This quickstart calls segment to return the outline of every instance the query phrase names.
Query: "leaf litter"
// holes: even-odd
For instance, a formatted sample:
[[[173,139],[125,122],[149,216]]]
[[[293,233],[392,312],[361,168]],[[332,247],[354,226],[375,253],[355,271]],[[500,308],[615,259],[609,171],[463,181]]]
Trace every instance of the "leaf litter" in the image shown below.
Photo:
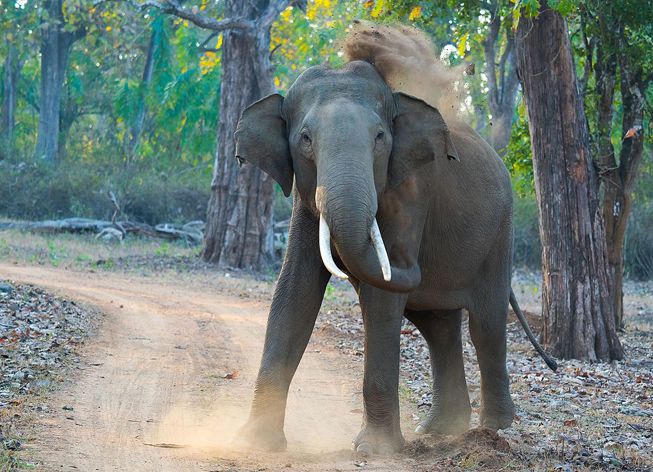
[[[466,318],[463,322],[463,352],[467,381],[473,410],[470,431],[461,437],[425,437],[409,443],[404,453],[413,457],[429,455],[434,467],[442,467],[452,470],[523,470],[524,466],[531,470],[623,470],[644,471],[653,470],[653,282],[640,283],[626,282],[625,316],[626,328],[620,335],[627,357],[623,362],[593,363],[574,360],[559,360],[560,367],[557,373],[550,371],[532,347],[516,319],[511,315],[507,325],[508,345],[507,365],[511,381],[511,394],[517,409],[512,427],[498,433],[479,427],[480,391],[480,376],[474,348],[469,335]],[[431,379],[428,347],[417,329],[405,318],[401,330],[401,400],[416,407],[417,413],[411,415],[415,425],[426,415],[431,405]],[[358,304],[350,297],[342,297],[324,305],[316,327],[320,342],[335,347],[359,360],[361,372],[364,349],[364,333]],[[541,317],[533,313],[542,303],[537,288],[541,279],[538,273],[517,273],[512,281],[518,296],[531,311],[527,312],[528,321],[536,334],[541,330]]]
[[[409,442],[399,459],[414,462],[417,470],[653,470],[653,283],[626,283],[626,330],[620,336],[627,354],[627,360],[606,364],[564,360],[558,373],[550,372],[529,344],[518,323],[511,319],[508,325],[508,368],[511,378],[511,392],[518,410],[512,427],[498,433],[478,427],[478,412],[480,405],[480,375],[466,325],[463,331],[463,346],[467,379],[473,410],[471,430],[463,436],[422,437]],[[8,437],[7,418],[12,407],[21,404],[26,396],[65,380],[65,367],[75,361],[75,350],[92,330],[97,314],[31,286],[0,282],[0,436],[6,449],[20,448],[20,441]],[[343,296],[344,290],[337,290],[330,300],[326,300],[316,326],[316,343],[337,348],[362,370],[364,349],[360,309],[352,296]],[[414,424],[427,413],[431,403],[430,370],[427,346],[413,325],[404,319],[401,337],[401,398]],[[539,331],[540,317],[533,314],[540,302],[537,290],[531,288],[539,283],[538,274],[518,274],[515,289],[535,332]],[[253,296],[267,301],[270,289],[257,285]],[[239,376],[237,371],[227,371],[224,378]],[[250,287],[261,282],[241,280]]]
[[[77,350],[93,331],[98,319],[98,313],[81,306],[72,301],[62,299],[33,286],[0,281],[0,438],[10,438],[2,440],[2,446],[8,450],[20,450],[20,442],[11,436],[17,436],[15,423],[21,416],[21,407],[28,396],[38,397],[68,378],[65,368],[77,361]],[[73,406],[63,405],[62,410],[73,411]],[[42,405],[36,406],[36,410],[48,408]]]

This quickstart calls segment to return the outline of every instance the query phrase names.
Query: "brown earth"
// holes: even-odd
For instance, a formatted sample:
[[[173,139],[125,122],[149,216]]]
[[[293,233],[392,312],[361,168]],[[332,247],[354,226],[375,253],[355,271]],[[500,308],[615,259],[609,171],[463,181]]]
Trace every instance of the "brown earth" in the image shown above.
[[[411,433],[428,408],[428,358],[422,341],[408,324],[402,338],[402,429],[409,442],[403,452],[389,457],[361,458],[348,449],[360,425],[362,402],[363,340],[360,320],[352,290],[339,285],[328,290],[318,324],[291,388],[285,430],[290,444],[287,453],[267,454],[233,450],[229,444],[246,420],[262,347],[267,314],[273,284],[257,275],[216,270],[147,270],[139,268],[124,271],[93,266],[77,269],[0,263],[0,278],[32,284],[79,303],[90,316],[101,311],[101,322],[79,353],[78,362],[60,370],[63,385],[26,395],[11,417],[24,448],[16,453],[19,459],[35,464],[36,470],[129,471],[337,471],[536,470],[650,470],[649,446],[651,442],[650,337],[651,287],[630,286],[626,302],[630,319],[623,340],[631,357],[626,362],[607,365],[565,360],[557,374],[546,371],[514,321],[509,323],[509,368],[512,378],[512,394],[519,409],[512,429],[498,433],[478,428],[458,437],[417,437]],[[464,329],[464,352],[473,411],[472,425],[478,424],[479,375],[472,346]],[[518,281],[518,295],[525,309],[536,311],[538,303],[528,282]],[[537,316],[528,317],[536,325]]]
[[[362,466],[369,470],[414,470],[414,460],[404,457],[363,460],[349,453],[349,443],[357,431],[361,421],[360,371],[349,368],[350,359],[338,351],[321,346],[309,346],[291,388],[285,431],[289,441],[288,452],[281,454],[256,454],[231,450],[230,442],[246,419],[263,342],[267,311],[265,304],[214,292],[205,284],[170,278],[145,279],[123,274],[64,271],[60,269],[0,264],[0,277],[44,287],[58,294],[98,308],[106,315],[97,337],[90,339],[82,355],[79,372],[62,388],[50,393],[47,412],[32,418],[24,455],[41,470],[85,470],[165,471],[202,470],[358,470]],[[405,425],[408,432],[414,425]]]

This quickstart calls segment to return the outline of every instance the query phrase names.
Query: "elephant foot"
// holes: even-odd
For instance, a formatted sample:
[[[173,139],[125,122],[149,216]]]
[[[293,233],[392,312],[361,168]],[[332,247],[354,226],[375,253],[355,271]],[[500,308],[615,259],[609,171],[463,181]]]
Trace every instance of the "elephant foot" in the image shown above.
[[[508,398],[508,399],[502,402],[497,406],[493,408],[483,408],[480,415],[480,426],[496,430],[509,428],[512,424],[515,414],[515,408],[512,400]]]
[[[442,410],[436,407],[432,407],[426,418],[419,423],[415,431],[417,434],[454,435],[465,433],[469,428],[469,423],[471,410],[468,404],[467,407],[456,410],[449,409],[450,413],[446,414],[440,413]]]
[[[398,425],[390,430],[386,428],[380,428],[369,426],[364,427],[352,443],[352,449],[363,456],[369,456],[374,454],[385,455],[389,455],[401,451],[405,444],[405,441]]]
[[[286,450],[287,446],[287,441],[282,427],[276,425],[272,425],[265,421],[250,418],[247,423],[238,433],[232,444],[237,449],[251,450],[265,452],[282,452]]]

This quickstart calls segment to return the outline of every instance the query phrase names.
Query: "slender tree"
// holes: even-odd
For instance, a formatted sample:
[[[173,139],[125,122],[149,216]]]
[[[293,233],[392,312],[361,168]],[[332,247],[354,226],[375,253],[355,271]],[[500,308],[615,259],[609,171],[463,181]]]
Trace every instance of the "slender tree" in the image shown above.
[[[4,155],[11,147],[16,119],[16,113],[18,89],[18,80],[21,66],[16,47],[8,41],[7,48],[7,54],[4,61],[3,96],[0,130],[0,143],[3,145],[0,151],[0,160]]]
[[[607,3],[589,0],[581,10],[581,27],[585,37],[586,65],[586,77],[593,71],[596,93],[592,95],[596,112],[596,126],[593,134],[597,155],[597,163],[603,188],[601,201],[605,225],[609,267],[613,291],[613,306],[617,327],[623,327],[623,288],[625,235],[632,206],[632,192],[644,154],[644,117],[647,90],[653,79],[648,52],[653,44],[653,39],[647,32],[653,19],[651,8],[641,8],[641,2],[630,0],[621,0]],[[622,112],[617,134],[612,132],[617,94],[621,96]],[[620,150],[616,152],[612,140],[613,134],[621,137]]]
[[[623,350],[616,333],[603,218],[598,194],[599,181],[590,152],[588,129],[582,101],[578,91],[578,85],[566,21],[543,0],[536,17],[530,17],[525,13],[519,24],[517,34],[518,65],[528,113],[536,191],[540,215],[540,232],[543,249],[543,289],[544,341],[555,355],[562,357],[604,361],[623,358]]]
[[[517,94],[519,89],[519,80],[517,74],[517,63],[515,51],[515,41],[512,29],[511,15],[506,12],[502,12],[501,6],[498,0],[493,0],[485,7],[490,9],[490,21],[486,35],[483,41],[483,48],[486,67],[488,94],[488,105],[491,116],[490,143],[499,154],[503,155],[506,148],[509,144]],[[500,52],[501,34],[505,35],[503,47]]]
[[[163,18],[158,18],[152,23],[150,37],[148,44],[141,82],[138,106],[135,118],[130,131],[126,152],[127,158],[132,160],[138,148],[145,123],[147,114],[147,105],[146,100],[147,90],[151,85],[154,75],[155,63],[163,31]]]

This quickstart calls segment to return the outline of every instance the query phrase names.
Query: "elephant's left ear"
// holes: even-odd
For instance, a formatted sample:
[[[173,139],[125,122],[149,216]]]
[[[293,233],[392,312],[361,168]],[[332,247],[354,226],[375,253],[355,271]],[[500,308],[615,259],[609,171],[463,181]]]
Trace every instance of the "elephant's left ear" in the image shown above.
[[[399,92],[393,94],[396,106],[396,112],[393,129],[393,147],[389,165],[388,184],[390,188],[397,186],[415,169],[439,158],[459,159],[457,152],[449,134],[447,126],[439,111],[420,99]]]
[[[235,134],[236,146],[236,156],[241,162],[245,161],[257,166],[278,182],[286,197],[291,194],[293,183],[293,168],[286,130],[286,123],[282,116],[282,107],[284,99],[281,95],[272,94],[256,102],[245,109],[238,123]]]

